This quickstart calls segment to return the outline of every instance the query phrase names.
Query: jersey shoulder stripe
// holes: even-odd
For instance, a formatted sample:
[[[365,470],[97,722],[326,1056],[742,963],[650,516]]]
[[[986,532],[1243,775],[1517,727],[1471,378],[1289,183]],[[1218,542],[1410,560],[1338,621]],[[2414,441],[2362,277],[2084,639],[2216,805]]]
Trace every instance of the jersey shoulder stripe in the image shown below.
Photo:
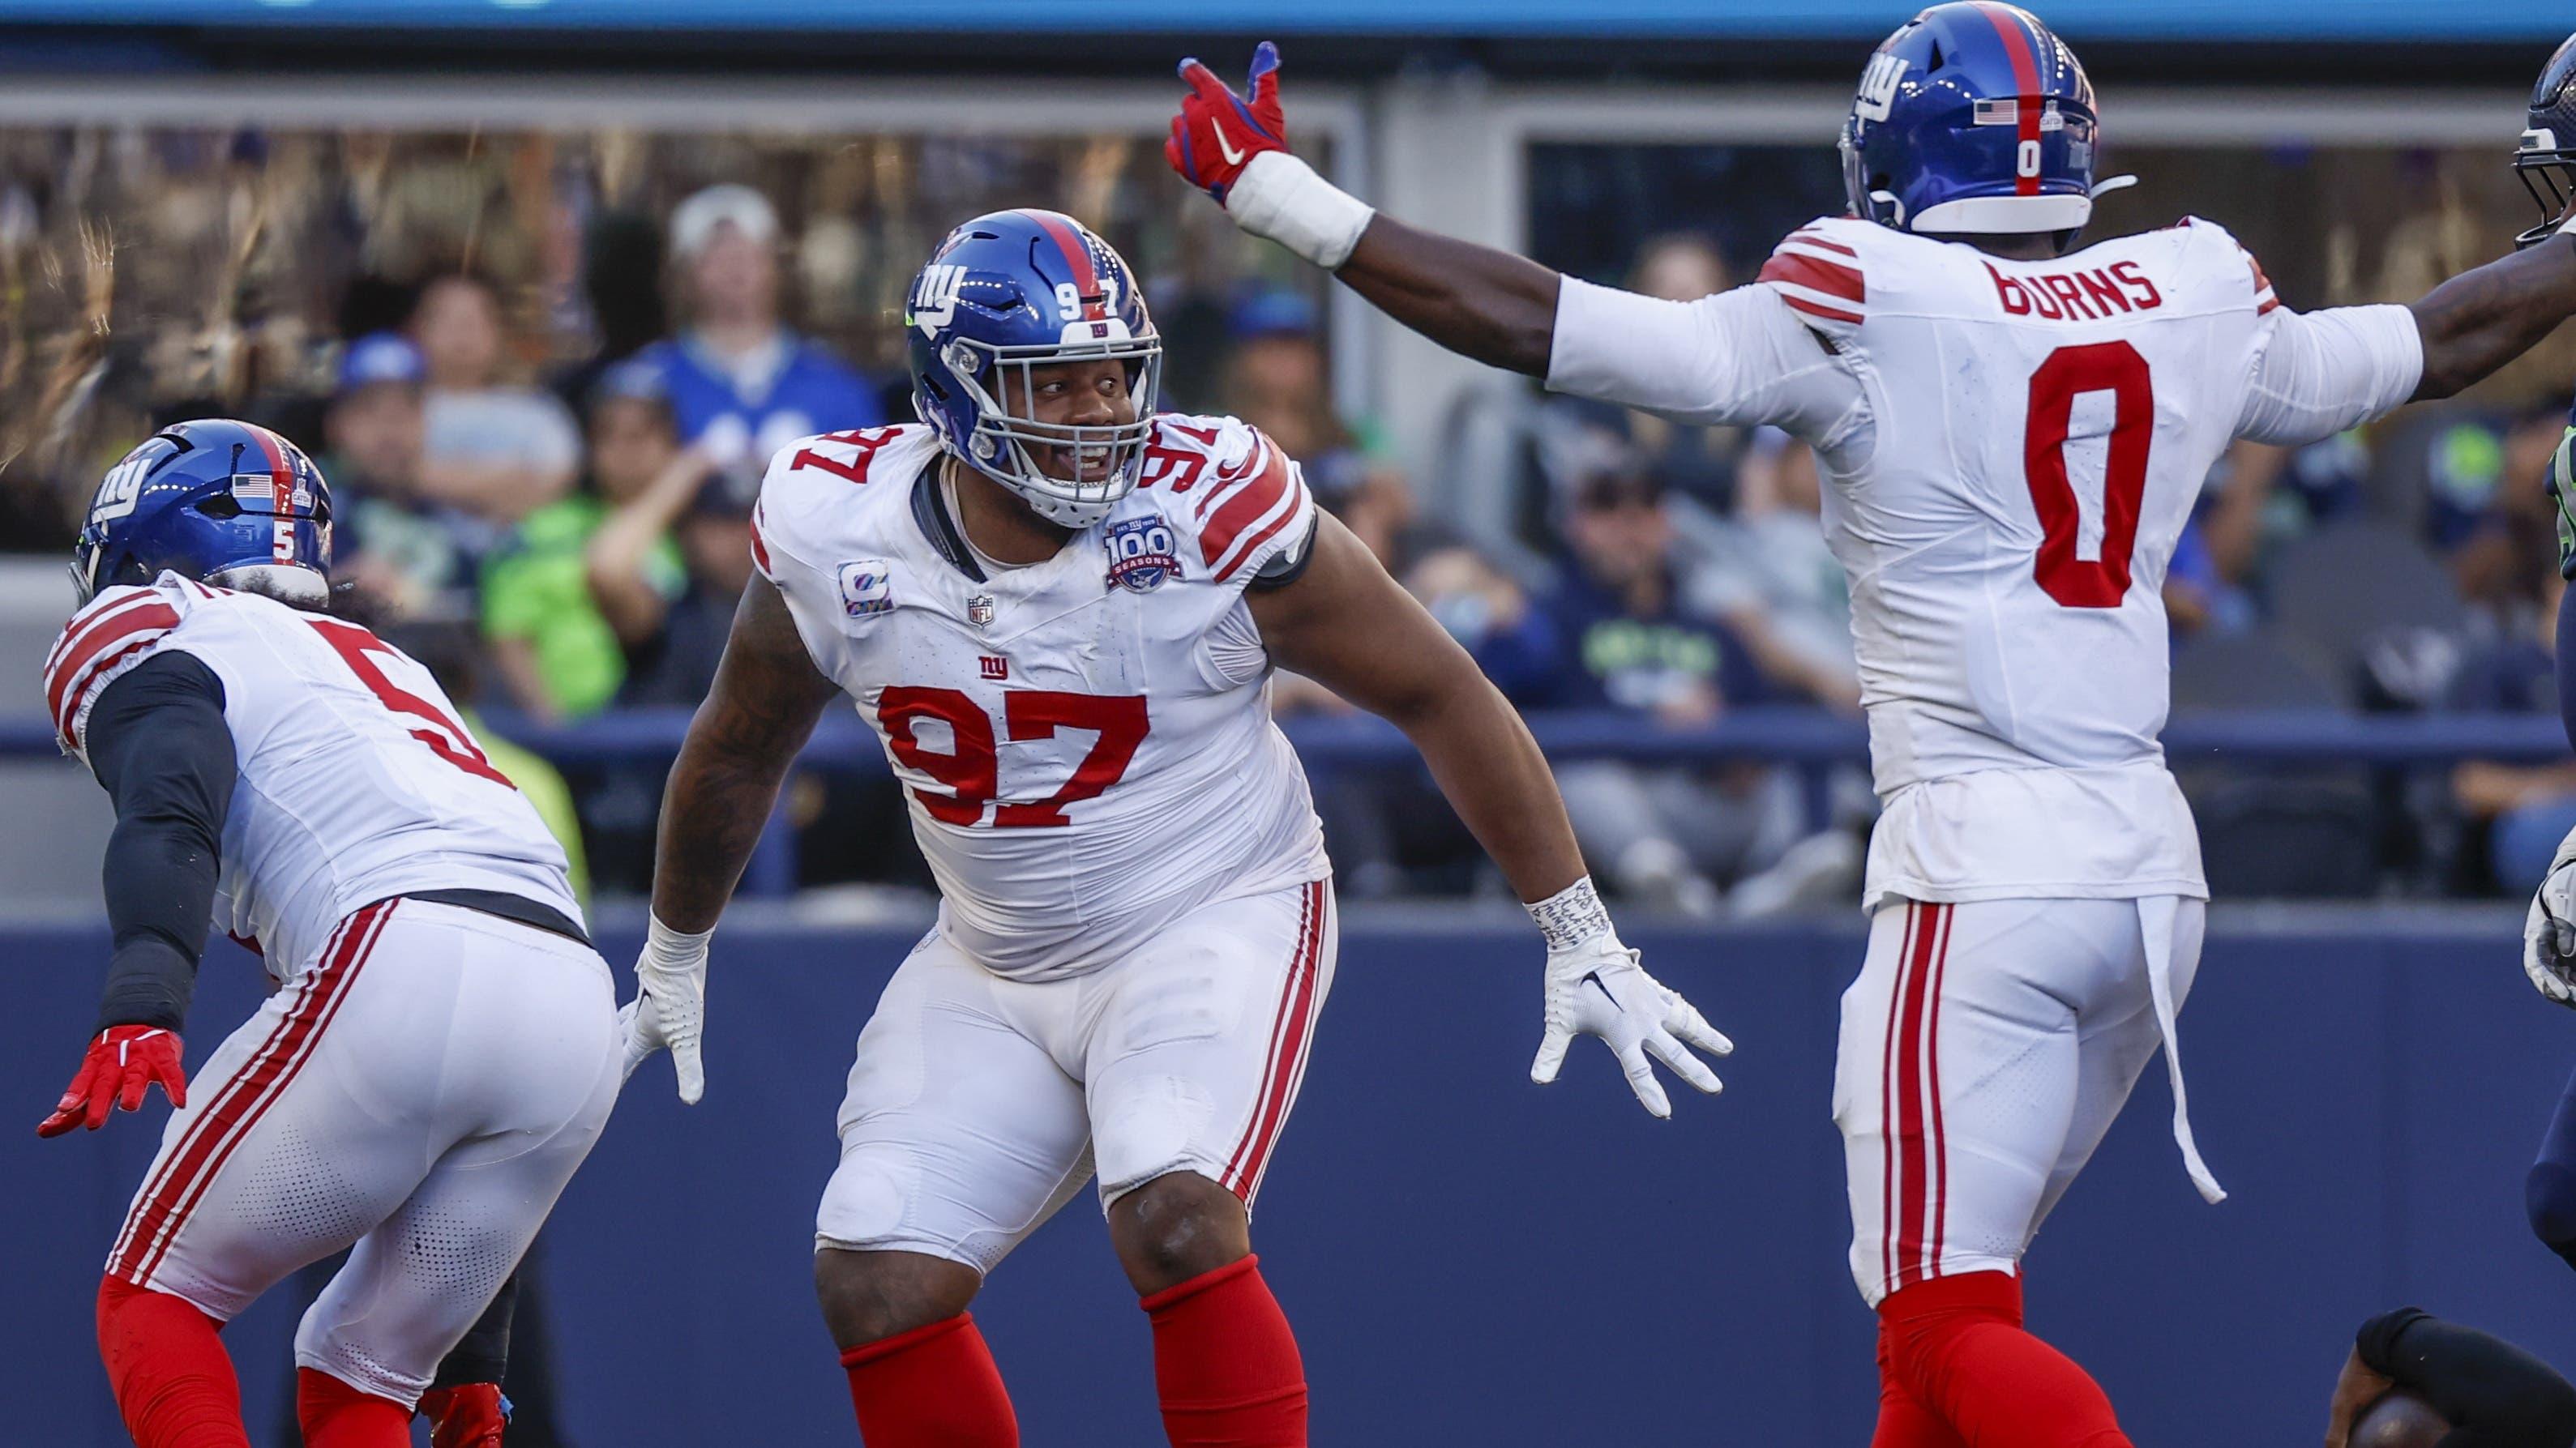
[[[157,587],[130,586],[104,592],[70,621],[45,661],[43,678],[48,712],[54,723],[58,745],[67,753],[80,754],[88,709],[104,686],[139,662],[180,624],[181,610]]]
[[[1251,446],[1233,464],[1220,466],[1213,482],[1189,512],[1197,524],[1198,546],[1210,579],[1224,584],[1247,579],[1264,557],[1264,550],[1299,518],[1311,514],[1313,503],[1296,462],[1258,430],[1245,427]]]
[[[1792,233],[1779,244],[1758,274],[1756,284],[1770,286],[1788,306],[1821,331],[1841,337],[1859,326],[1867,317],[1868,288],[1860,248],[1837,237],[1835,223],[1819,221]]]

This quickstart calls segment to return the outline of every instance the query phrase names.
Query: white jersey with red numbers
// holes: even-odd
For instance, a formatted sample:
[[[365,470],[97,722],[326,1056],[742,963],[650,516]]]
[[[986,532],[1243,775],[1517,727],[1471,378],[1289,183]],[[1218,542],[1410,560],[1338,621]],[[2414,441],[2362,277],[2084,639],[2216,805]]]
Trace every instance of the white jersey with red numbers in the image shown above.
[[[1668,303],[1567,280],[1560,295],[1549,386],[1702,423],[1775,423],[1815,446],[1825,475],[1824,529],[1850,580],[1856,650],[1883,817],[1873,842],[1866,901],[2205,895],[2196,835],[2157,741],[2168,707],[2168,630],[2159,588],[2205,477],[2234,438],[2290,443],[2328,436],[2403,403],[2420,378],[2421,339],[2404,307],[2356,307],[2299,315],[2279,305],[2259,267],[2224,229],[2196,220],[2044,260],[2022,262],[1844,217],[1815,221],[1780,244],[1755,284],[1693,303]]]
[[[963,538],[932,430],[911,425],[828,435],[786,447],[771,461],[755,516],[755,563],[781,593],[815,666],[853,698],[906,789],[913,828],[942,893],[941,931],[969,958],[1000,975],[1037,981],[1098,970],[1203,905],[1319,881],[1330,874],[1305,779],[1267,704],[1270,663],[1244,598],[1247,586],[1301,566],[1319,516],[1296,463],[1255,430],[1231,418],[1161,418],[1137,489],[1045,562],[1011,567],[980,557]]]
[[[149,657],[174,649],[200,660],[219,680],[240,772],[222,838],[214,925],[261,950],[271,973],[284,981],[310,967],[339,923],[366,904],[416,891],[476,889],[507,893],[582,919],[567,880],[565,856],[530,804],[485,757],[425,668],[356,624],[165,573],[151,585],[108,588],[72,618],[44,664],[46,697],[63,749],[83,755],[89,711],[104,687]]]

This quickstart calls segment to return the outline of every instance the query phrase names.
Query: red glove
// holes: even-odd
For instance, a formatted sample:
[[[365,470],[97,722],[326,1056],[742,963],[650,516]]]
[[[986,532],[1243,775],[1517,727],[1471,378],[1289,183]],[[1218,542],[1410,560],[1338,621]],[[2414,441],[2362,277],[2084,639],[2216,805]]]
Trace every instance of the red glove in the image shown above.
[[[419,1399],[418,1414],[432,1419],[432,1448],[500,1448],[511,1405],[495,1383],[474,1383],[429,1390]]]
[[[1272,41],[1258,44],[1247,81],[1249,104],[1229,89],[1195,58],[1183,60],[1178,73],[1191,90],[1173,121],[1165,149],[1168,162],[1179,174],[1223,203],[1230,188],[1252,157],[1263,152],[1288,150],[1283,109],[1278,94],[1279,54]]]
[[[139,1111],[149,1085],[158,1081],[174,1106],[185,1106],[186,1097],[181,1038],[174,1032],[151,1026],[121,1025],[104,1030],[89,1046],[81,1067],[54,1110],[36,1129],[39,1137],[55,1137],[82,1125],[93,1131],[105,1123],[112,1108]]]

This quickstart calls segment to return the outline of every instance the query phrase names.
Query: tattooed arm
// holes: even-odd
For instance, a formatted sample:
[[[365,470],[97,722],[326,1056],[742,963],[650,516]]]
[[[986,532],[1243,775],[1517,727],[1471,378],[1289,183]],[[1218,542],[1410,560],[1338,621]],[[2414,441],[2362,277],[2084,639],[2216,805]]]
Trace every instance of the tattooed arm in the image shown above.
[[[2423,340],[2423,371],[2414,401],[2448,397],[2496,371],[2537,344],[2576,311],[2576,239],[2563,232],[2529,248],[2455,276],[2410,305]]]
[[[653,917],[674,931],[693,933],[712,930],[769,818],[785,774],[838,688],[812,664],[779,592],[767,579],[755,575],[742,597],[710,695],[697,710],[668,780],[659,825],[652,900]]]

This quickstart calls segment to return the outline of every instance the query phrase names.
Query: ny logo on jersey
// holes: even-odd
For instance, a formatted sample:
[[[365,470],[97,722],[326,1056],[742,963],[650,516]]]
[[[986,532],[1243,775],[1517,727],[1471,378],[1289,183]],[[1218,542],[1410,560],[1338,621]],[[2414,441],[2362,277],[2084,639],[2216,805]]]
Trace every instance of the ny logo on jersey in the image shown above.
[[[986,655],[979,655],[979,677],[987,681],[1007,681],[1009,677],[1009,664],[1006,657]]]
[[[934,264],[925,268],[919,280],[908,320],[920,327],[926,336],[933,336],[952,321],[967,272],[965,266],[953,264]]]
[[[1109,559],[1108,580],[1137,593],[1150,592],[1181,572],[1172,531],[1158,514],[1111,524],[1103,536]]]
[[[1864,121],[1882,122],[1888,119],[1892,105],[1909,62],[1900,56],[1883,52],[1873,56],[1859,85],[1854,112]]]

